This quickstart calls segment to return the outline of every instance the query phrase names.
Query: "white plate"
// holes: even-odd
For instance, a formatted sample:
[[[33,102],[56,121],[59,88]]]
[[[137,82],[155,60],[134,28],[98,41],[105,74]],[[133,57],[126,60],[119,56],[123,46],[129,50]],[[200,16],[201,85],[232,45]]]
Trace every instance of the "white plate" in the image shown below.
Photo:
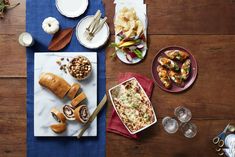
[[[234,142],[235,144],[235,134],[230,134],[226,136],[225,141],[225,145],[226,147],[230,147],[231,142]]]
[[[85,47],[86,47],[90,49],[96,49],[104,45],[107,41],[109,37],[110,32],[109,31],[109,27],[107,23],[105,21],[105,23],[101,30],[98,32],[97,33],[91,41],[87,40],[84,35],[84,33],[86,29],[92,20],[93,18],[93,16],[87,16],[82,19],[81,19],[76,28],[76,35],[79,42]]]
[[[138,63],[143,59],[137,58],[135,58],[131,61],[133,62],[128,61],[126,57],[125,53],[121,52],[123,51],[117,50],[117,52],[116,53],[118,58],[123,62],[127,64],[134,64]],[[136,11],[136,13],[138,17],[145,27],[144,30],[144,34],[147,41],[147,30],[146,30],[148,23],[147,16],[142,12]],[[147,46],[146,42],[143,51],[142,49],[142,54],[143,58],[146,56],[147,52]],[[115,34],[115,42],[117,43],[121,42],[120,41]],[[114,21],[116,17],[116,16],[115,14]]]
[[[154,122],[153,122],[150,124],[134,132],[130,132],[132,131],[130,130],[129,129],[123,122],[117,111],[115,104],[114,106],[113,98],[111,92],[113,89],[117,88],[123,84],[123,83],[133,80],[137,81],[138,84],[141,89],[144,93],[151,105],[153,104],[151,104],[151,100],[150,102],[149,98],[143,88],[139,83],[135,77],[133,77],[117,85],[110,89],[109,90],[109,95],[113,106],[118,116],[122,122],[123,124],[129,132],[131,134],[135,134],[141,131],[142,131],[156,123],[157,121],[156,115],[154,110],[153,105],[152,108],[154,115]]]
[[[57,0],[55,1],[56,5],[56,6],[59,12],[63,15],[70,18],[74,18],[79,16],[83,14],[86,10],[88,6],[88,0]]]
[[[60,99],[53,94],[53,93],[39,85],[39,77],[41,73],[46,72],[50,72],[55,74],[65,79],[69,83],[71,84],[78,81],[69,74],[65,74],[64,72],[60,70],[58,65],[57,65],[56,61],[63,57],[64,58],[64,65],[66,62],[66,58],[72,59],[74,56],[82,55],[86,57],[91,61],[92,65],[92,72],[90,77],[83,81],[79,81],[82,89],[87,97],[87,104],[90,114],[94,111],[97,105],[97,53],[91,52],[72,52],[60,53],[58,52],[54,53],[48,52],[50,53],[35,53],[34,78],[34,136],[40,136],[38,137],[47,136],[77,136],[78,131],[84,126],[76,121],[67,121],[67,130],[61,134],[57,134],[53,132],[50,128],[50,124],[55,124],[59,123],[55,121],[50,112],[53,107],[60,109],[63,105],[68,104],[72,101],[67,98]],[[97,136],[97,122],[96,118],[83,136]]]

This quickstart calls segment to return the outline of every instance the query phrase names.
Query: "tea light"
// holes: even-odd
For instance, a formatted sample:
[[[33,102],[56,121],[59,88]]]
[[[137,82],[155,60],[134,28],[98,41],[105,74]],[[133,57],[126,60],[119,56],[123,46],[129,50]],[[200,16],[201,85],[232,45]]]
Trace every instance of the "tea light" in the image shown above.
[[[34,42],[33,38],[31,34],[27,32],[24,32],[20,34],[19,38],[19,42],[22,46],[27,47],[29,47],[33,45],[34,43]]]

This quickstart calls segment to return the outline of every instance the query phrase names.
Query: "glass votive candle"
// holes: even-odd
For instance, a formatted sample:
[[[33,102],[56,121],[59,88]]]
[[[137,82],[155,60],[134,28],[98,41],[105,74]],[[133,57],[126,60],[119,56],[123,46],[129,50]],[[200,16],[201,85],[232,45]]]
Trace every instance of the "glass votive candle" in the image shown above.
[[[20,34],[19,38],[19,42],[22,46],[27,47],[29,47],[33,45],[34,44],[34,40],[31,34],[27,32],[24,32]]]

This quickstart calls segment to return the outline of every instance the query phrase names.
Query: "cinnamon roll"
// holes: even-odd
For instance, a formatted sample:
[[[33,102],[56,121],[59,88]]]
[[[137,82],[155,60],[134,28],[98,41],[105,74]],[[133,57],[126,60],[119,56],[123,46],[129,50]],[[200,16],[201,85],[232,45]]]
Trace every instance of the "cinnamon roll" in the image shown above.
[[[65,123],[66,122],[66,118],[63,113],[62,113],[58,110],[56,108],[52,108],[51,111],[51,113],[53,117],[57,122],[61,123]]]
[[[67,105],[63,106],[63,113],[65,116],[67,120],[75,120],[74,111],[74,110],[71,106]]]
[[[56,133],[61,133],[65,131],[67,127],[66,124],[67,123],[61,123],[57,124],[54,124],[49,127],[53,130],[51,131],[54,131]]]
[[[85,124],[88,120],[90,116],[88,109],[86,105],[80,105],[80,106],[76,108],[74,112],[75,118],[77,121],[82,123]]]

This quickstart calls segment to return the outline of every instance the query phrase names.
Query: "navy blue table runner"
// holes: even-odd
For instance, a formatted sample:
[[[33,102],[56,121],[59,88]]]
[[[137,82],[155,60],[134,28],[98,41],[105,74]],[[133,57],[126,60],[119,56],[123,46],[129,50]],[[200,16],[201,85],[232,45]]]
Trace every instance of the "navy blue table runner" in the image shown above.
[[[57,11],[54,0],[26,0],[26,31],[32,34],[35,40],[35,43],[33,47],[27,49],[27,156],[30,157],[94,157],[92,156],[99,157],[105,156],[105,134],[106,136],[105,129],[106,125],[105,118],[105,109],[101,111],[98,117],[98,125],[97,123],[98,137],[85,137],[79,140],[73,137],[34,137],[34,115],[33,117],[34,109],[34,52],[46,52],[48,51],[47,47],[52,37],[44,32],[41,27],[42,23],[45,18],[50,16],[56,18],[60,23],[60,28],[64,28],[73,27],[78,23],[81,18],[87,15],[93,15],[99,8],[104,16],[105,15],[104,6],[101,0],[89,0],[89,6],[87,10],[83,15],[78,18],[72,19],[67,18],[63,16]],[[105,52],[103,48],[95,50],[98,54],[98,98],[98,102],[100,102],[105,93],[106,88],[105,83]],[[71,42],[62,52],[91,52],[92,50],[85,48],[79,44],[74,33]]]

